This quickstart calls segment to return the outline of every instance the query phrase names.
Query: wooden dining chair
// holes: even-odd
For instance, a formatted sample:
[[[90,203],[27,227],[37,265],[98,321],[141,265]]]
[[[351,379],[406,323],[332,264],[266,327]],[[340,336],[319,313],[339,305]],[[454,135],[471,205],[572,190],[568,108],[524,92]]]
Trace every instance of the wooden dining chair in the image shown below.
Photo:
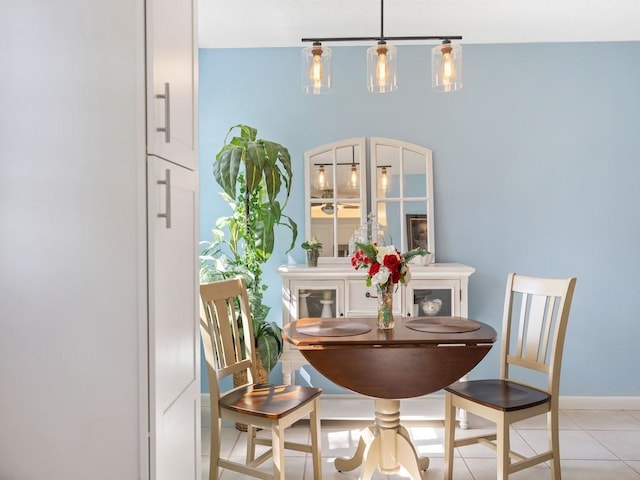
[[[548,279],[519,275],[510,273],[507,280],[500,358],[500,378],[455,383],[445,389],[445,480],[452,480],[454,448],[479,443],[497,451],[497,480],[507,479],[510,474],[543,462],[551,461],[552,480],[561,480],[558,422],[558,398],[561,364],[564,340],[576,279]],[[512,423],[545,413],[547,417],[549,451],[530,457],[511,451],[509,434]],[[455,419],[456,407],[496,423],[496,433],[455,440]],[[525,374],[528,382],[532,381],[533,375],[526,370],[539,372],[546,387],[534,387],[521,380]]]
[[[233,470],[244,475],[265,479],[285,480],[284,448],[311,453],[315,480],[321,480],[321,451],[319,405],[321,389],[291,385],[253,384],[256,377],[253,327],[245,283],[242,278],[233,278],[200,285],[201,313],[201,337],[208,369],[211,411],[211,443],[209,480],[218,480],[219,468]],[[246,460],[244,464],[220,457],[222,419],[247,425],[247,443]],[[284,440],[285,429],[297,421],[306,417],[310,417],[311,444],[293,443]],[[243,371],[248,371],[246,383],[223,392],[220,381],[224,378]],[[273,461],[273,473],[257,468],[270,457]],[[271,448],[256,458],[256,445],[266,445]],[[259,428],[271,432],[271,438],[257,437],[256,433]]]

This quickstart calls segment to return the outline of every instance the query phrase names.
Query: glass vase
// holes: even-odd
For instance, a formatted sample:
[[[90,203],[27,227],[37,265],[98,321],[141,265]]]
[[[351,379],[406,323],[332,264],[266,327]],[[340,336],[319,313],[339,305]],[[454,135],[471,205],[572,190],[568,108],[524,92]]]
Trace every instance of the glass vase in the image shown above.
[[[377,325],[378,329],[385,330],[392,329],[394,328],[393,307],[393,299],[394,283],[388,282],[382,285],[376,285],[378,302],[378,314]]]

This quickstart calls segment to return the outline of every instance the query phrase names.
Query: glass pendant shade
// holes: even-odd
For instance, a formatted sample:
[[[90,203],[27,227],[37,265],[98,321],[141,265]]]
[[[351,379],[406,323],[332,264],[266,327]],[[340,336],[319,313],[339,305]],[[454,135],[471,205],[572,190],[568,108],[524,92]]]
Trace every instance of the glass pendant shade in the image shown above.
[[[388,189],[389,185],[389,181],[387,169],[386,167],[381,167],[380,185],[380,189],[385,193]]]
[[[318,190],[324,190],[329,188],[328,178],[323,165],[320,165],[317,170],[315,179],[314,183],[314,187]]]
[[[302,88],[303,92],[311,94],[324,94],[329,93],[331,86],[331,64],[332,54],[331,49],[327,47],[323,47],[320,43],[316,42],[311,47],[307,47],[302,50]]]
[[[377,93],[386,93],[391,92],[397,89],[396,68],[397,52],[397,48],[384,42],[379,42],[376,46],[370,47],[367,51],[367,87],[370,92]]]
[[[454,45],[447,41],[442,44],[437,46],[432,49],[432,87],[435,91],[444,92],[449,92],[461,89],[463,85],[462,82],[462,49],[460,45]]]
[[[347,189],[352,190],[358,190],[359,188],[359,177],[358,170],[356,164],[352,164],[350,170],[349,176],[347,182]]]

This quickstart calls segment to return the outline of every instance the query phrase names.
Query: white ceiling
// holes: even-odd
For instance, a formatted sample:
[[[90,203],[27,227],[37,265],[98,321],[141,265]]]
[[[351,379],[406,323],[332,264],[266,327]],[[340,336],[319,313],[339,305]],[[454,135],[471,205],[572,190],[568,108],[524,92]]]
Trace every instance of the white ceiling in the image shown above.
[[[463,35],[463,43],[587,42],[592,41],[640,41],[640,0],[387,0],[384,5],[384,32],[386,36],[433,35]],[[380,32],[380,1],[375,0],[200,0],[199,29],[200,48],[227,47],[276,47],[301,46],[301,37],[330,37],[377,36]]]

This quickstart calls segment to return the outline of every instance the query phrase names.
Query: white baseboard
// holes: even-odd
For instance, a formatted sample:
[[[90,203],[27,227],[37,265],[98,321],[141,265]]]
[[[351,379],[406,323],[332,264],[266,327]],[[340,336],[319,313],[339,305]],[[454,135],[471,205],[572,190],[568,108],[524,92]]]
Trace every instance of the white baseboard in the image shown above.
[[[373,419],[373,399],[368,397],[355,394],[322,394],[320,403],[321,415],[322,420],[368,420]],[[575,410],[640,410],[640,397],[612,396],[589,397],[561,396],[559,400],[560,409]],[[412,420],[431,420],[444,418],[444,394],[434,394],[423,397],[401,400],[401,419],[405,421]],[[201,394],[202,407],[209,407],[209,394]]]
[[[588,397],[566,396],[560,396],[559,401],[559,405],[560,409],[575,410],[640,410],[640,397],[628,396],[610,396]]]

